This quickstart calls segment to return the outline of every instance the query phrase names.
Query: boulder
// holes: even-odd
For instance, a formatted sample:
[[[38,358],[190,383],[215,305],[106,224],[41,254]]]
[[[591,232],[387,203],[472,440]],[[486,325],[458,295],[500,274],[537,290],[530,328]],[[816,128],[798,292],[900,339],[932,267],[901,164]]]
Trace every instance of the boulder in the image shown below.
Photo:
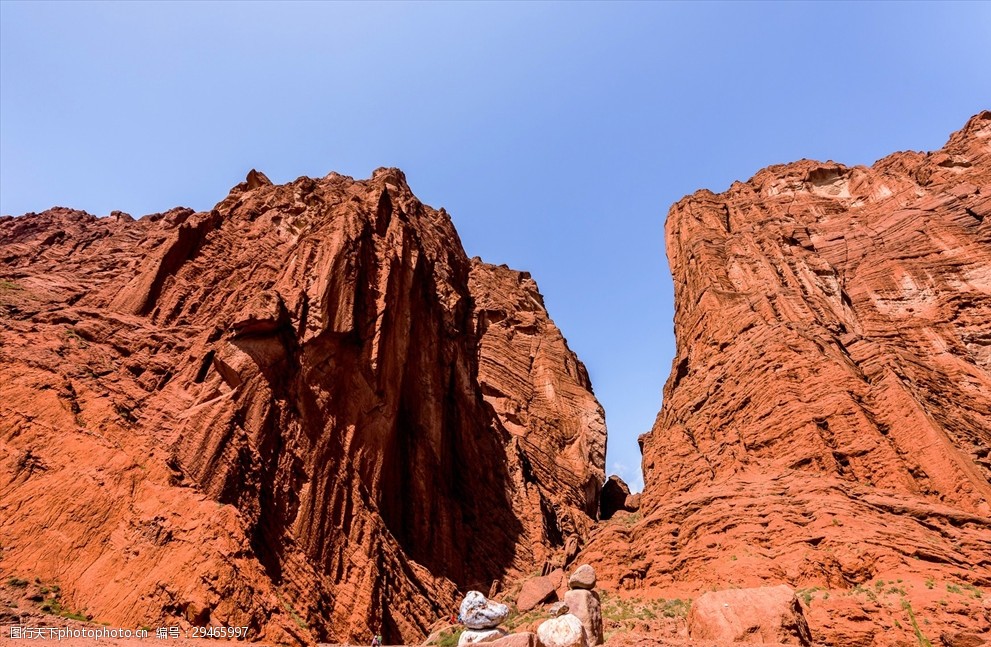
[[[687,618],[689,637],[693,640],[717,640],[731,642],[794,644],[805,646],[811,645],[811,634],[800,604],[793,590],[784,584],[779,586],[745,589],[734,589],[704,593],[694,600]]]
[[[461,621],[470,629],[478,630],[495,628],[509,615],[509,609],[506,605],[496,602],[488,601],[480,591],[469,591],[462,603],[460,609]]]
[[[569,613],[570,610],[567,604],[563,601],[559,601],[551,605],[547,608],[547,612],[550,617],[557,617]]]
[[[559,617],[546,620],[540,624],[537,630],[537,641],[538,647],[588,647],[588,643],[583,625],[577,617],[571,614],[566,614]]]
[[[506,636],[491,643],[490,647],[534,647],[536,640],[535,634],[531,632],[516,633]]]
[[[576,569],[572,574],[569,580],[569,588],[574,589],[594,589],[596,582],[596,575],[593,567],[587,564],[583,564]]]
[[[487,643],[492,643],[506,637],[508,633],[498,628],[492,629],[476,630],[468,629],[462,632],[458,642],[459,647],[470,644]]]
[[[556,597],[556,589],[561,579],[560,571],[556,571],[549,575],[532,579],[524,583],[517,598],[516,605],[519,611],[528,611],[542,603]]]
[[[596,592],[584,589],[572,589],[565,594],[564,602],[571,614],[579,619],[584,627],[589,645],[601,645],[604,641],[602,616],[600,599]]]

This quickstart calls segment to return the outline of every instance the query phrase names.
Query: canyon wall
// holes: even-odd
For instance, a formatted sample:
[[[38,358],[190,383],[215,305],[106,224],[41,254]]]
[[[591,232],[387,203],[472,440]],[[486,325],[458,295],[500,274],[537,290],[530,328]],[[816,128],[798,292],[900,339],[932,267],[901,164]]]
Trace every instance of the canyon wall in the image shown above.
[[[984,112],[972,118],[939,152],[898,152],[868,167],[804,161],[768,168],[718,194],[703,190],[681,200],[670,209],[664,234],[675,291],[676,356],[664,390],[663,406],[651,431],[641,437],[645,483],[641,520],[630,527],[606,526],[584,556],[601,564],[615,586],[631,589],[678,587],[700,590],[786,583],[796,587],[850,590],[888,576],[929,587],[991,586],[991,143],[991,113]],[[873,644],[875,611],[849,610],[834,593],[815,635],[822,644]],[[956,615],[991,632],[991,612],[941,608],[933,598],[925,617],[952,624]]]
[[[550,319],[529,276],[468,259],[447,213],[421,204],[396,169],[380,169],[367,181],[334,175],[276,186],[255,170],[209,213],[180,209],[135,220],[119,211],[104,219],[62,208],[0,220],[0,366],[0,485],[0,570],[4,576],[34,577],[61,586],[64,605],[114,625],[223,624],[251,626],[252,636],[272,640],[363,640],[374,630],[392,642],[418,640],[437,618],[450,616],[459,594],[574,555],[595,519],[604,466],[605,426],[585,370]]]

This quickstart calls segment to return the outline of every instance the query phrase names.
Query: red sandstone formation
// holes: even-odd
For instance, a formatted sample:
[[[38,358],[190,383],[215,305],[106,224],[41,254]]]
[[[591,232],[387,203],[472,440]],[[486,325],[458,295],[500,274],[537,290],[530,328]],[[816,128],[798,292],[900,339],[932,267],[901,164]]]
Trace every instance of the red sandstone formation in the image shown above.
[[[912,616],[929,639],[962,631],[991,632],[991,607],[987,587],[991,587],[991,131],[991,112],[977,114],[936,153],[898,152],[867,168],[809,161],[771,167],[718,195],[702,190],[673,205],[666,223],[666,245],[675,285],[677,354],[664,393],[664,405],[651,432],[641,437],[645,478],[641,523],[606,523],[583,555],[611,585],[636,590],[671,586],[694,591],[786,583],[798,588],[830,589],[833,595],[811,594],[805,608],[816,645],[880,645],[915,639]]]
[[[531,512],[521,518],[534,549],[533,560],[563,566],[578,550],[597,516],[605,461],[606,433],[604,412],[592,394],[588,372],[548,316],[537,286],[529,274],[472,260],[469,288],[475,303],[475,325],[480,342],[478,377],[486,402],[491,405],[511,439],[506,449],[519,509]],[[570,554],[553,554],[548,548],[570,545]]]
[[[461,591],[532,570],[582,544],[598,508],[606,430],[585,371],[545,312],[536,286],[528,276],[467,259],[448,215],[419,203],[398,170],[380,169],[366,182],[333,174],[277,186],[254,171],[208,214],[181,208],[135,220],[120,212],[101,219],[66,208],[0,220],[0,575],[60,584],[63,606],[115,625],[224,624],[251,626],[252,636],[274,641],[363,640],[373,629],[392,642],[419,640],[433,620],[450,615]]]

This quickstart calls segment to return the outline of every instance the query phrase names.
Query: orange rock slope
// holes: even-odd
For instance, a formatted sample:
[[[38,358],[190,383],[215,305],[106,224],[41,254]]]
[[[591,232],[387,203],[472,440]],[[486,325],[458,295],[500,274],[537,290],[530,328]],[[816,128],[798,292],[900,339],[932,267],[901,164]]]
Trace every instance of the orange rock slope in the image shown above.
[[[814,640],[820,644],[885,644],[914,639],[912,613],[929,639],[965,630],[991,632],[987,587],[991,587],[991,137],[991,112],[972,118],[939,152],[898,152],[867,167],[808,161],[770,167],[719,195],[701,190],[672,206],[666,224],[666,245],[675,288],[677,353],[655,426],[641,438],[645,484],[640,522],[605,525],[585,554],[612,585],[633,590],[672,588],[707,590],[781,583],[839,591],[806,602]]]
[[[62,208],[0,221],[0,574],[59,584],[63,605],[114,625],[226,624],[250,627],[252,636],[270,640],[363,640],[374,630],[392,642],[416,642],[435,619],[451,614],[461,589],[479,588],[557,560],[583,543],[597,510],[604,465],[605,426],[584,369],[550,319],[529,276],[467,259],[448,215],[419,203],[398,170],[380,169],[366,182],[333,174],[276,186],[254,171],[208,214],[179,209],[138,219],[116,212],[105,219]]]

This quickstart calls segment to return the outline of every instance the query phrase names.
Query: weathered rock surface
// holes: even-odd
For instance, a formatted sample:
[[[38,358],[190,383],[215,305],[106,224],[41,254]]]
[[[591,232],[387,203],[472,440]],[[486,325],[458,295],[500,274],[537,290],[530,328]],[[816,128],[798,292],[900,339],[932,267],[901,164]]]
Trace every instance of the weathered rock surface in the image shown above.
[[[571,614],[566,614],[558,617],[549,619],[541,623],[537,630],[537,639],[539,647],[587,647],[588,643],[583,625],[577,617]]]
[[[221,623],[251,627],[251,637],[274,641],[358,641],[380,632],[388,642],[416,642],[435,619],[449,615],[462,591],[535,570],[580,537],[596,514],[606,432],[585,372],[543,310],[535,284],[525,275],[467,259],[448,215],[419,203],[397,169],[380,169],[363,182],[335,174],[277,186],[255,172],[207,214],[181,208],[135,220],[119,211],[105,219],[62,208],[0,220],[0,530],[3,541],[0,575],[43,579],[61,585],[66,605],[118,626]]]
[[[520,507],[532,512],[520,517],[533,547],[533,559],[550,563],[549,568],[564,567],[577,551],[566,551],[567,544],[583,545],[598,513],[600,492],[604,482],[606,435],[604,412],[593,395],[587,371],[548,316],[535,282],[529,274],[472,260],[470,291],[475,303],[474,320],[479,342],[478,378],[486,403],[492,407],[510,437],[508,448],[510,473]]]
[[[957,632],[955,633],[945,633],[939,638],[945,647],[983,647],[991,642],[991,638],[986,635],[982,636],[974,633],[966,632]]]
[[[782,644],[811,645],[811,634],[794,590],[787,586],[747,589],[735,589],[704,593],[693,601],[688,617],[688,631],[692,639],[720,640],[749,643],[778,643]]]
[[[563,573],[559,570],[551,574],[527,580],[522,586],[516,602],[517,609],[524,612],[532,609],[543,602],[556,598],[556,590],[560,583]]]
[[[604,640],[603,623],[600,599],[596,592],[584,589],[572,589],[566,593],[563,601],[567,606],[571,614],[580,620],[585,630],[587,642],[591,645],[601,645]]]
[[[768,168],[718,194],[702,190],[673,205],[666,223],[666,244],[675,287],[677,353],[664,393],[663,407],[651,432],[641,437],[645,483],[639,524],[605,523],[579,558],[594,564],[604,584],[630,589],[678,586],[699,590],[781,584],[834,591],[828,598],[817,598],[808,616],[814,639],[821,644],[878,645],[913,638],[906,604],[911,604],[931,641],[942,632],[970,631],[991,621],[975,599],[964,594],[948,600],[927,592],[930,587],[991,587],[991,213],[991,113],[983,111],[935,153],[898,152],[867,167],[805,161]],[[880,582],[884,589],[875,602],[859,591]],[[857,599],[873,608],[862,614],[851,605]],[[959,614],[945,611],[959,599]]]

